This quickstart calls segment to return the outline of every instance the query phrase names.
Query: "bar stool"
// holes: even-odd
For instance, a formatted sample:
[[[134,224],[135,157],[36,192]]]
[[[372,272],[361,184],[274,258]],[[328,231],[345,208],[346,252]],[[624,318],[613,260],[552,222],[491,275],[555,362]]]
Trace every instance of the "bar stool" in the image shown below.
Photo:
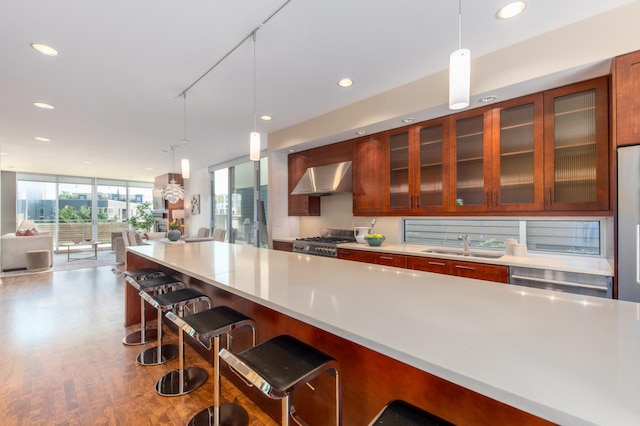
[[[146,350],[139,354],[137,360],[141,365],[154,365],[163,363],[167,361],[162,343],[162,313],[177,308],[179,317],[184,317],[184,312],[187,304],[192,305],[192,312],[196,312],[197,304],[203,302],[211,309],[211,298],[192,288],[183,288],[171,292],[155,295],[141,291],[139,295],[157,309],[159,326],[158,330],[159,336],[158,346]],[[163,396],[176,396],[188,393],[200,387],[208,379],[208,374],[205,369],[198,367],[192,367],[184,368],[184,347],[183,330],[178,329],[179,343],[176,347],[179,360],[179,369],[171,371],[160,378],[155,385],[156,392]]]
[[[255,346],[256,333],[253,319],[227,306],[219,306],[198,313],[181,318],[177,316],[172,312],[167,312],[166,317],[176,324],[180,329],[196,339],[199,343],[209,350],[213,347],[214,386],[214,400],[213,405],[202,410],[188,421],[187,426],[246,426],[248,422],[248,415],[245,409],[236,404],[230,403],[220,404],[220,362],[218,354],[220,350],[220,335],[227,333],[227,350],[231,350],[232,337],[230,333],[233,329],[244,326],[251,328],[253,340],[251,346]]]
[[[390,402],[383,408],[369,425],[370,426],[382,425],[387,426],[440,426],[451,425],[453,424],[406,402],[401,400],[395,400]]]
[[[288,335],[280,335],[252,348],[246,350],[238,354],[234,354],[223,348],[219,355],[239,377],[243,379],[249,386],[255,386],[271,399],[281,399],[282,425],[286,426],[290,425],[289,418],[290,414],[298,424],[306,424],[297,413],[290,400],[290,396],[293,391],[323,373],[333,369],[335,373],[335,389],[336,425],[341,425],[341,389],[337,361],[326,354]]]
[[[175,278],[166,276],[163,272],[152,269],[141,269],[139,270],[125,271],[122,273],[126,282],[133,286],[136,290],[157,293],[184,286],[181,282]],[[148,329],[146,323],[146,305],[144,299],[140,298],[141,325],[141,329],[128,335],[123,338],[122,343],[126,345],[141,345],[157,340],[157,329]]]

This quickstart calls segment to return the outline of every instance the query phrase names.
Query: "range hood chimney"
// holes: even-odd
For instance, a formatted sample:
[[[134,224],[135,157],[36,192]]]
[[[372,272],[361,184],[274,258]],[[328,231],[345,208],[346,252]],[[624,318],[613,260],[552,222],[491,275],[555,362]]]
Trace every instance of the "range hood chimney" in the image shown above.
[[[311,195],[315,196],[328,195],[339,193],[352,193],[352,176],[351,161],[347,161],[328,165],[308,168],[303,175],[290,195]]]

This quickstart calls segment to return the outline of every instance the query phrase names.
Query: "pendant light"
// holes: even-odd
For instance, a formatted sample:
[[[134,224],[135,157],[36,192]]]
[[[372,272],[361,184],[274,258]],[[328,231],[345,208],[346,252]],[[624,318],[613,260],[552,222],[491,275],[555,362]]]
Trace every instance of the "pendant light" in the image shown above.
[[[470,98],[470,49],[462,49],[462,23],[461,0],[459,0],[459,43],[458,50],[454,51],[450,56],[449,81],[449,108],[452,110],[457,110],[465,108],[469,106]]]
[[[257,132],[256,127],[257,116],[256,109],[256,30],[254,30],[253,35],[253,106],[254,126],[254,130],[250,134],[250,161],[260,161],[260,133]]]
[[[186,91],[183,95],[184,103],[184,116],[183,120],[184,128],[182,144],[186,147],[189,141],[188,142],[187,135],[187,124],[186,101]],[[181,171],[183,179],[190,179],[190,164],[188,158],[181,158]]]
[[[172,145],[170,146],[172,153],[172,171],[174,172],[171,177],[170,183],[166,186],[163,192],[164,199],[167,200],[169,204],[175,204],[180,200],[184,200],[184,189],[178,184],[176,182],[173,176],[175,173],[174,165],[175,155],[175,150],[177,147],[177,145]]]

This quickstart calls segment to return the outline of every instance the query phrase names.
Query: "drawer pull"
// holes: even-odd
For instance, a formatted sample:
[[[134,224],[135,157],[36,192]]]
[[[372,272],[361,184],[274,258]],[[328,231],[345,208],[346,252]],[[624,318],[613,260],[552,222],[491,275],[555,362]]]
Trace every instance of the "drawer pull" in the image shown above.
[[[427,263],[430,265],[440,266],[444,266],[447,264],[440,262],[433,262],[431,261]]]
[[[349,255],[353,254],[351,252],[346,250],[342,250],[341,253],[341,254],[345,255]]]
[[[394,260],[394,258],[393,257],[385,256],[379,256],[379,259],[386,260]]]
[[[456,268],[458,269],[469,270],[473,271],[476,269],[473,267],[471,267],[459,265],[455,265]]]

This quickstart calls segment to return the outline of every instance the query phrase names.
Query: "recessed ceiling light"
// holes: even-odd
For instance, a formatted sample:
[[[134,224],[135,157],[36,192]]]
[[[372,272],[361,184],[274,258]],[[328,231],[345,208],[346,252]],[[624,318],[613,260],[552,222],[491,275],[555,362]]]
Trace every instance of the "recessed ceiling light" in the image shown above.
[[[480,99],[479,100],[480,103],[486,103],[491,102],[495,100],[496,100],[496,96],[487,96]]]
[[[292,153],[296,151],[296,150],[292,148],[287,151],[290,153]]]
[[[39,52],[45,55],[50,56],[58,56],[58,51],[51,47],[46,45],[34,43],[33,42],[30,46]]]
[[[35,137],[35,141],[36,140],[44,142],[49,142],[50,140],[50,139],[42,137]]]
[[[364,131],[358,131],[357,130],[356,135],[361,135],[359,136],[364,135],[368,132]]]
[[[407,118],[402,120],[403,123],[411,123],[415,121],[415,119],[413,118]]]
[[[0,152],[1,157],[2,156],[5,156],[9,154],[5,152]]]
[[[351,79],[347,78],[344,78],[340,80],[336,83],[341,87],[349,87],[353,85],[353,81]]]
[[[516,1],[508,4],[499,9],[496,13],[496,18],[502,20],[510,19],[518,15],[523,12],[527,5],[526,1]]]
[[[89,161],[85,161],[82,163],[87,164],[93,164]]]
[[[153,170],[151,167],[146,167],[148,168],[146,168],[144,169],[150,171]]]
[[[54,109],[54,107],[52,105],[40,102],[36,102],[32,105],[34,105],[37,107],[44,109]]]
[[[265,121],[269,121],[273,118],[271,116],[267,115],[262,115],[260,118]]]

